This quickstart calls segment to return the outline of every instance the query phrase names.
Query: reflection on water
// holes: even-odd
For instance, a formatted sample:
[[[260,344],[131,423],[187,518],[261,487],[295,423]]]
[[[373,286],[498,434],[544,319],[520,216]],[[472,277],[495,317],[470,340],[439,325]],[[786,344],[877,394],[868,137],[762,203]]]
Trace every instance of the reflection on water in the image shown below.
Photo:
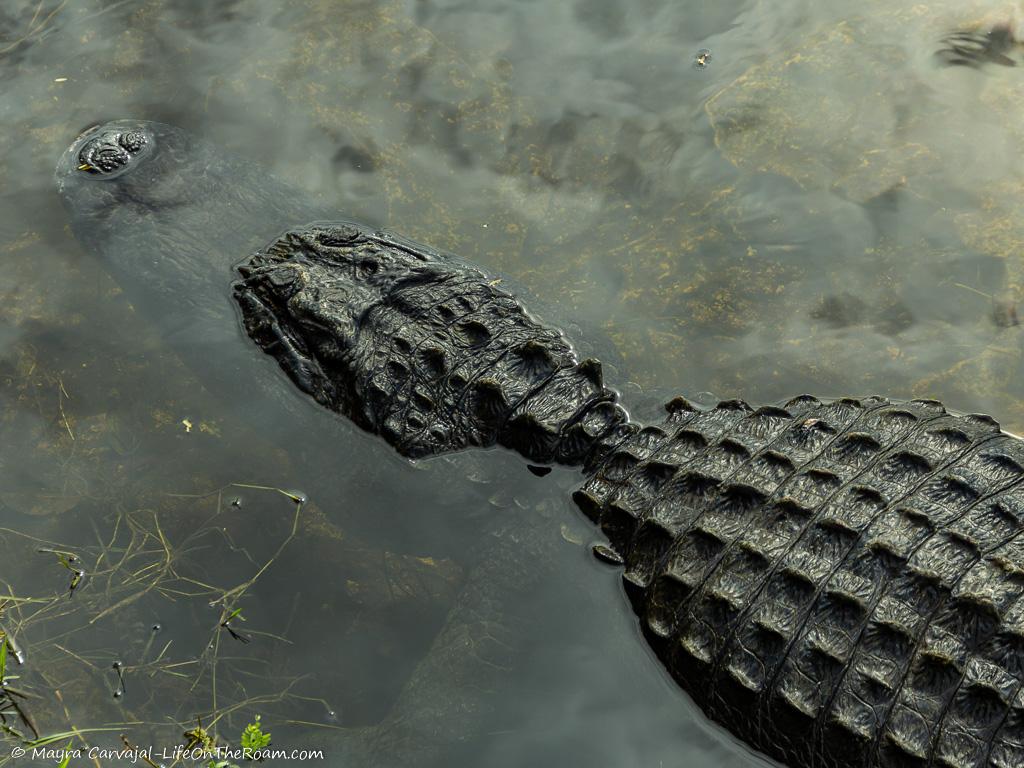
[[[154,0],[9,0],[0,7],[1,120],[0,321],[2,623],[27,653],[17,683],[33,692],[33,723],[44,736],[78,727],[90,743],[178,744],[197,717],[227,743],[259,712],[276,745],[316,743],[355,754],[373,739],[397,757],[411,747],[458,765],[540,763],[743,765],[754,759],[702,722],[644,649],[615,576],[587,553],[594,536],[569,505],[572,472],[533,478],[516,458],[496,453],[467,454],[409,465],[342,423],[302,430],[269,401],[240,415],[202,390],[202,371],[186,369],[131,300],[69,237],[51,179],[56,158],[78,130],[105,119],[133,116],[177,124],[257,162],[353,218],[392,228],[505,275],[550,322],[575,328],[611,363],[627,404],[642,417],[671,393],[772,402],[800,392],[938,397],[957,410],[990,412],[1012,430],[1024,429],[1019,323],[1024,79],[1014,67],[939,68],[933,56],[944,34],[1015,13],[1013,4],[990,2],[817,2],[618,0],[249,3]],[[69,596],[73,569],[44,547],[76,554],[87,577]],[[299,511],[288,496],[253,485],[306,491],[311,501]]]

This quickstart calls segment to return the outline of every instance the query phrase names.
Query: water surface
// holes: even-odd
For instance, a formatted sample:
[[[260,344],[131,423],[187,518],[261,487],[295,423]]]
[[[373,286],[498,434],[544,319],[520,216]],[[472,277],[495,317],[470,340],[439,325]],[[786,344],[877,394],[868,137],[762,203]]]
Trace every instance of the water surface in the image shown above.
[[[203,391],[202,372],[186,369],[164,343],[169,330],[144,314],[70,237],[52,182],[55,160],[78,131],[101,120],[130,116],[178,124],[262,165],[345,214],[451,251],[507,279],[540,313],[599,353],[635,416],[652,417],[668,395],[773,402],[798,393],[938,397],[956,410],[990,412],[1012,431],[1024,429],[1019,325],[1024,77],[1013,68],[941,69],[931,56],[945,31],[1015,11],[1012,3],[884,2],[709,0],[310,2],[7,0],[0,9],[0,179],[0,431],[0,582],[8,597],[0,619],[27,651],[20,682],[41,697],[30,705],[42,735],[79,728],[89,744],[177,745],[198,716],[230,743],[257,713],[280,746],[324,745],[403,710],[417,674],[492,544],[520,528],[544,546],[523,548],[521,565],[544,578],[507,591],[507,624],[467,637],[468,648],[491,648],[497,661],[478,679],[453,677],[420,711],[437,719],[446,765],[632,765],[743,766],[757,760],[703,721],[646,650],[620,592],[616,573],[589,556],[595,536],[570,505],[571,471],[535,479],[515,457],[490,451],[411,464],[341,423],[308,434],[269,404],[238,411]],[[46,547],[76,552],[87,577],[69,598],[70,571]],[[231,484],[305,491],[311,499],[302,509],[276,491]],[[252,642],[238,641],[218,624],[238,607],[232,626]],[[125,693],[117,698],[116,660],[127,670]],[[700,48],[713,52],[709,67],[692,66]]]

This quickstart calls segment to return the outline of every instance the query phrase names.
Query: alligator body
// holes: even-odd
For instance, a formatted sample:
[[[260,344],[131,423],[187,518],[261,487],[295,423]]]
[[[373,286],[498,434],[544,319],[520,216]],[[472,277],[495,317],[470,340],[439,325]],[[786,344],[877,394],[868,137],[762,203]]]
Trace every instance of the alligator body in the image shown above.
[[[643,629],[669,670],[709,716],[767,754],[796,766],[938,765],[1024,765],[1024,541],[1018,540],[1024,508],[1024,445],[985,416],[951,416],[935,401],[896,404],[880,399],[823,401],[803,395],[780,407],[752,408],[736,400],[702,412],[680,397],[668,404],[666,421],[650,427],[630,422],[602,381],[596,361],[579,362],[562,335],[539,324],[480,272],[418,245],[347,223],[314,225],[290,231],[242,265],[235,291],[249,333],[318,403],[347,415],[410,457],[499,442],[533,460],[585,464],[589,479],[575,495],[576,504],[606,533]]]
[[[574,500],[609,538],[602,557],[622,564],[625,588],[649,641],[675,679],[711,718],[757,749],[796,768],[873,768],[882,766],[1017,767],[1024,765],[1024,549],[1024,444],[985,415],[951,416],[938,402],[797,398],[780,407],[753,408],[737,400],[704,411],[677,397],[660,424],[632,422],[603,381],[596,361],[580,361],[563,334],[540,323],[482,272],[444,254],[356,224],[319,222],[286,232],[242,263],[233,291],[246,333],[309,395],[414,458],[475,446],[504,445],[534,461],[581,465],[586,477]],[[108,182],[103,169],[81,172],[80,141],[63,167],[62,185],[121,182],[132,176],[119,165]],[[161,164],[175,158],[152,140],[141,163]]]

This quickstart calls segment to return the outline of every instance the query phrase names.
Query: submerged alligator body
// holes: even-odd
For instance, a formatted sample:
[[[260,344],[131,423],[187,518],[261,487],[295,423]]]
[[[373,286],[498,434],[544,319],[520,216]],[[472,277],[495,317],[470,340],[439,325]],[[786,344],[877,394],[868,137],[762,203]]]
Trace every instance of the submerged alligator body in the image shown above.
[[[675,679],[711,718],[754,747],[796,768],[825,767],[929,766],[1014,768],[1024,765],[1024,447],[987,416],[952,416],[937,402],[796,398],[782,407],[753,408],[731,400],[705,411],[675,398],[662,422],[645,426],[632,421],[603,383],[597,361],[580,361],[564,336],[531,317],[518,302],[476,268],[400,238],[353,224],[319,222],[288,231],[241,264],[233,292],[247,334],[278,362],[297,387],[413,458],[476,446],[505,445],[533,461],[582,466],[586,479],[574,500],[610,541],[603,558],[622,564],[625,586],[646,636]],[[80,238],[130,275],[141,244],[171,238],[152,200],[180,201],[184,192],[175,179],[198,163],[212,191],[218,167],[208,160],[208,149],[167,126],[117,122],[91,132],[71,147],[57,173]],[[218,257],[207,241],[188,235],[156,254],[170,258],[158,311],[174,311],[184,293],[219,323],[227,315],[198,299],[217,278]],[[266,228],[275,191],[262,180],[252,201],[233,202],[214,223],[218,232],[230,232],[237,211]],[[146,151],[135,158],[119,137],[129,130],[144,133]],[[109,168],[88,158],[111,156]]]

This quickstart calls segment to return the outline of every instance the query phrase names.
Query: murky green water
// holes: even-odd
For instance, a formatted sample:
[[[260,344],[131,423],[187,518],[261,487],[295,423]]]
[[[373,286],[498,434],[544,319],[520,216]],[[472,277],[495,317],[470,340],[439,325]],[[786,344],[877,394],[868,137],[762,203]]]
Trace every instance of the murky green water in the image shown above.
[[[290,2],[7,0],[0,5],[0,259],[0,594],[0,623],[27,653],[15,684],[38,696],[24,704],[41,736],[80,729],[76,744],[174,747],[198,717],[228,744],[256,714],[281,748],[325,748],[327,765],[352,765],[345,744],[376,738],[399,764],[741,766],[756,760],[704,723],[646,650],[612,571],[588,554],[594,535],[570,504],[571,471],[536,479],[513,457],[491,451],[408,465],[378,441],[333,422],[310,434],[267,400],[233,410],[203,390],[203,371],[187,370],[162,341],[167,331],[144,316],[68,234],[51,177],[58,155],[79,130],[101,120],[131,116],[183,125],[319,196],[345,214],[461,255],[507,277],[541,313],[604,357],[627,405],[642,418],[669,395],[771,402],[798,393],[938,397],[957,410],[990,412],[1010,430],[1024,430],[1020,341],[1015,305],[1023,284],[1024,77],[1016,68],[938,69],[931,56],[944,32],[1013,9],[996,2],[861,3],[749,0]],[[236,484],[305,491],[311,499],[301,510],[284,494]],[[711,65],[694,69],[693,56],[706,47]],[[45,547],[75,553],[70,568]],[[69,596],[74,569],[85,579]]]

